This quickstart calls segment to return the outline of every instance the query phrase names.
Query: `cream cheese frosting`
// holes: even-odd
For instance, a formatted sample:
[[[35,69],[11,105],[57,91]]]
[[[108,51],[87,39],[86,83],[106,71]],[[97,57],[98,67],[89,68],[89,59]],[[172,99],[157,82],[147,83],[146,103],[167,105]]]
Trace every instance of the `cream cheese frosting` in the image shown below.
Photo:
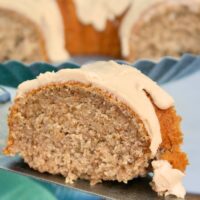
[[[118,16],[122,15],[130,5],[133,1],[134,0],[95,0],[95,3],[94,0],[73,0],[76,8],[78,19],[79,17],[80,22],[87,25],[90,24],[94,26],[96,30],[101,31],[105,29],[107,21],[109,20],[113,20]]]
[[[71,81],[76,81],[84,83],[90,83],[109,92],[122,101],[129,105],[132,110],[140,117],[143,122],[146,129],[151,139],[150,149],[152,153],[152,158],[156,153],[158,148],[162,140],[161,138],[160,125],[156,114],[153,106],[149,98],[147,97],[146,92],[150,95],[155,105],[161,109],[166,109],[173,106],[174,102],[171,96],[170,96],[161,88],[154,82],[136,69],[127,65],[120,65],[113,61],[106,62],[98,62],[84,65],[79,69],[64,69],[57,72],[49,72],[39,75],[36,79],[24,82],[25,83],[20,84],[17,93],[17,97],[22,97],[25,93],[29,91],[49,84],[50,83],[61,83]]]
[[[64,28],[63,25],[62,17],[58,6],[56,0],[4,0],[0,0],[0,7],[6,9],[12,10],[21,14],[28,18],[36,24],[38,25],[42,32],[44,36],[45,43],[48,56],[51,61],[56,62],[62,61],[67,59],[69,56],[65,48]]]
[[[158,161],[153,161],[152,164],[154,172],[153,180],[152,181],[152,185],[154,190],[162,195],[163,194],[166,196],[172,194],[170,195],[174,195],[180,198],[184,198],[184,197],[186,193],[184,186],[182,184],[182,180],[185,175],[185,174],[180,171],[180,170],[172,168],[171,164],[168,161],[164,160],[156,160]]]

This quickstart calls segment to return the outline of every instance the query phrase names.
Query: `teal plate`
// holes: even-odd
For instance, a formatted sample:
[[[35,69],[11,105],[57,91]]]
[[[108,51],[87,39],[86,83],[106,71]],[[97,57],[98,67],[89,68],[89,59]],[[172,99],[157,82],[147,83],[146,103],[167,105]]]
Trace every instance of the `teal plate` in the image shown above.
[[[167,83],[167,82],[177,80],[189,75],[199,70],[200,70],[200,56],[195,56],[188,54],[186,54],[181,57],[180,61],[174,58],[166,57],[162,59],[157,63],[152,61],[144,60],[140,60],[135,63],[131,64],[124,61],[116,61],[121,64],[128,64],[135,67],[141,71],[152,79],[160,84]],[[3,85],[12,87],[16,87],[22,82],[26,80],[34,79],[38,74],[49,71],[57,71],[61,69],[70,68],[78,68],[81,66],[75,63],[67,62],[57,65],[51,65],[47,63],[35,63],[28,65],[22,63],[17,61],[9,61],[4,63],[0,64],[0,85]]]
[[[3,171],[0,170],[0,199],[5,200],[44,200],[42,199],[49,200],[56,200],[56,197],[47,189],[41,185],[34,181],[28,178],[16,174]]]

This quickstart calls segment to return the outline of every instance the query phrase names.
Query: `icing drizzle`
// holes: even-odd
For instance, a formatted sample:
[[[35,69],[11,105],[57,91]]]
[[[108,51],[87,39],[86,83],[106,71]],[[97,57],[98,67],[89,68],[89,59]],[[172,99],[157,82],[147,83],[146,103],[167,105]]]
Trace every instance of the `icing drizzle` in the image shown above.
[[[95,4],[93,0],[74,0],[74,3],[77,11],[77,15],[80,21],[84,24],[89,25],[87,24],[92,24],[95,28],[95,29],[99,31],[103,31],[104,30],[106,26],[107,20],[113,20],[118,16],[122,14],[130,5],[133,0],[117,0],[117,3],[116,0],[95,0]]]

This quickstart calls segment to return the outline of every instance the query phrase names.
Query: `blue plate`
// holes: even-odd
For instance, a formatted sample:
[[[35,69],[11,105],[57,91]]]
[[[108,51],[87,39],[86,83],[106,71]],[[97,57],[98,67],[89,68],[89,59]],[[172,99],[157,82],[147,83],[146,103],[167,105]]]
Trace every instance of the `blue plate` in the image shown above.
[[[39,199],[44,200],[42,199],[51,200],[56,200],[56,198],[51,192],[41,185],[30,179],[19,175],[3,171],[0,170],[0,199],[5,200],[34,200]]]
[[[124,61],[117,61],[118,63],[123,64],[128,64],[135,67],[141,71],[152,79],[160,84],[175,80],[180,79],[197,71],[200,70],[200,56],[193,56],[189,54],[185,54],[178,60],[173,58],[167,57],[163,58],[157,63],[152,61],[144,60],[137,61],[136,63],[131,64]],[[26,80],[34,79],[38,74],[49,71],[58,71],[59,69],[70,68],[78,68],[81,66],[75,63],[67,62],[57,65],[51,65],[47,63],[39,62],[41,63],[34,63],[30,65],[26,65],[20,62],[16,61],[8,61],[0,65],[0,85],[3,85],[12,87],[16,87],[22,82]]]

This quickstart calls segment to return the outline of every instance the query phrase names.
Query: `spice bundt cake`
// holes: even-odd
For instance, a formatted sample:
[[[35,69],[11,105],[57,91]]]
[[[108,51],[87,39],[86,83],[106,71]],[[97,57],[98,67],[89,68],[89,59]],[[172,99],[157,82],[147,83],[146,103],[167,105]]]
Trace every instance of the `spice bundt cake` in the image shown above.
[[[200,24],[199,20],[200,12],[200,0],[194,0],[108,0],[95,0],[95,2],[90,0],[43,0],[39,1],[31,0],[0,0],[0,27],[2,31],[0,39],[3,41],[0,45],[4,50],[0,55],[0,60],[17,59],[24,61],[47,60],[54,62],[58,62],[66,60],[71,56],[82,55],[102,55],[125,59],[132,61],[141,58],[149,58],[158,59],[163,56],[169,55],[178,57],[184,53],[200,54],[200,49],[199,45],[200,39]]]
[[[90,55],[94,54],[112,56],[119,58],[123,58],[129,61],[133,61],[142,58],[158,59],[167,55],[178,57],[185,53],[199,54],[200,52],[199,44],[200,40],[199,32],[200,26],[199,18],[200,12],[200,0],[194,0],[190,1],[186,0],[117,0],[117,4],[115,0],[97,0],[94,5],[91,0],[58,0],[59,6],[63,14],[63,18],[65,23],[65,35],[66,47],[71,55]]]
[[[71,183],[79,178],[89,180],[93,184],[107,180],[115,180],[126,183],[136,177],[140,176],[144,176],[153,169],[155,173],[152,183],[153,189],[162,195],[173,194],[180,197],[184,197],[185,191],[181,184],[181,180],[184,175],[184,171],[188,163],[186,154],[179,149],[182,142],[182,134],[180,128],[180,119],[175,112],[173,99],[154,82],[139,71],[127,65],[120,65],[112,61],[107,62],[97,62],[82,66],[80,69],[67,69],[61,70],[56,73],[52,72],[48,72],[37,77],[36,79],[24,82],[19,86],[15,100],[11,108],[8,120],[9,126],[9,136],[7,146],[4,152],[8,155],[12,155],[19,154],[30,167],[41,172],[48,172],[52,174],[61,174],[65,177],[67,182]]]

